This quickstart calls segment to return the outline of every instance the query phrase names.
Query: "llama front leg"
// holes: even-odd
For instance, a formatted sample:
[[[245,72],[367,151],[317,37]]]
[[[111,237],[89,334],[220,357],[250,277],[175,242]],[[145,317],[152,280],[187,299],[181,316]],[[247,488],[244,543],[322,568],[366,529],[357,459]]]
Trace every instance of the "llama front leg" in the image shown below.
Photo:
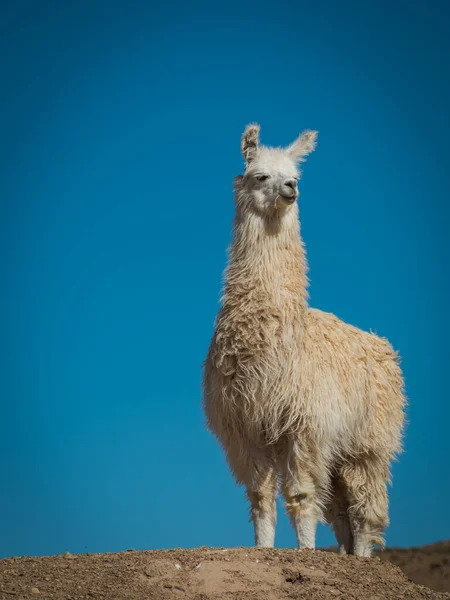
[[[234,446],[228,454],[228,461],[239,483],[244,483],[250,504],[251,519],[254,526],[254,537],[256,546],[265,547],[274,547],[276,515],[277,472],[271,452],[252,452],[245,448]]]
[[[301,473],[295,478],[284,483],[283,488],[283,492],[286,502],[286,509],[296,533],[298,548],[303,549],[307,548],[311,549],[315,549],[315,539],[317,524],[320,514],[316,500],[316,489],[311,477],[306,473]]]
[[[286,508],[292,524],[296,532],[298,548],[303,549],[307,548],[315,549],[315,539],[317,523],[322,516],[319,499],[321,489],[326,489],[328,480],[326,469],[321,470],[316,468],[313,473],[310,466],[316,464],[311,458],[300,446],[294,443],[290,446],[283,469],[283,492],[286,502]]]
[[[266,493],[262,490],[256,491],[248,489],[247,492],[251,506],[251,516],[254,527],[254,533],[255,545],[259,547],[274,547],[276,519],[276,504],[275,493],[268,491]]]

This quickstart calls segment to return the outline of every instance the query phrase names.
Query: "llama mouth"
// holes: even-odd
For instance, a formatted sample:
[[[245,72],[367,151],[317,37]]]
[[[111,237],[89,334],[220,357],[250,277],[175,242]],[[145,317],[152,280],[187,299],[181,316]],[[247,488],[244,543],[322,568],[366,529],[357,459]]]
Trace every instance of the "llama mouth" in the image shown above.
[[[276,198],[275,199],[275,206],[277,209],[279,203],[282,205],[290,205],[294,203],[297,199],[297,195],[289,196],[285,196],[281,194],[277,194]]]

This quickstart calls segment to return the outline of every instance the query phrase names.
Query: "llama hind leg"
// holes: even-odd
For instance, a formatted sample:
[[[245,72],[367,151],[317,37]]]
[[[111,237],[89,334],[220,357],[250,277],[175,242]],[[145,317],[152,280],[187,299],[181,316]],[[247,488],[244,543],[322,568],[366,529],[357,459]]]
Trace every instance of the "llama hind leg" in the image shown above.
[[[347,554],[353,554],[354,544],[353,535],[347,507],[341,507],[333,522],[333,528],[339,548],[339,553],[344,555]]]
[[[336,478],[333,482],[332,498],[327,513],[327,522],[331,523],[336,537],[340,554],[353,554],[353,536],[348,511],[349,507],[345,489]]]
[[[383,532],[388,523],[388,505],[386,485],[387,475],[387,468],[376,468],[374,464],[366,463],[347,465],[342,469],[341,476],[347,490],[349,505],[349,518],[354,542],[353,553],[359,556],[371,557],[374,544],[383,545]]]

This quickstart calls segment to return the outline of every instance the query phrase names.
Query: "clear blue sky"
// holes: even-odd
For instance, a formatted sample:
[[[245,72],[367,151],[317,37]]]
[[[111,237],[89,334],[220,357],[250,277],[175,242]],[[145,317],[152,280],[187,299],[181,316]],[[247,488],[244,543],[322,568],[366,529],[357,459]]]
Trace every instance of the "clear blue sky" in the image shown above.
[[[201,367],[212,333],[233,217],[232,178],[243,170],[238,141],[247,122],[261,122],[262,141],[270,145],[288,144],[304,127],[320,130],[319,146],[304,168],[299,209],[311,268],[311,304],[360,327],[387,336],[402,355],[410,405],[405,454],[394,468],[389,545],[423,544],[450,537],[448,344],[450,189],[450,13],[444,2],[301,2],[172,2],[162,6],[146,1],[15,2],[4,4],[0,26],[0,162],[0,271],[2,290],[0,297],[0,556],[210,545],[251,545],[253,536],[242,489],[235,486],[218,445],[204,427],[201,405]],[[280,514],[276,545],[293,547],[295,539],[285,516]],[[332,543],[332,533],[321,527],[318,545]]]

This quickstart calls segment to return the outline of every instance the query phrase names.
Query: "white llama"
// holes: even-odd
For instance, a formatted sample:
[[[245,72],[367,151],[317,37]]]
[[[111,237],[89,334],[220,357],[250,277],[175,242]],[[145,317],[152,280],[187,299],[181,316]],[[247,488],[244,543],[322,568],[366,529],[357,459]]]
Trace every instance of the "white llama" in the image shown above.
[[[236,215],[222,302],[204,370],[204,407],[209,427],[220,441],[237,482],[246,486],[254,525],[256,546],[274,546],[277,489],[279,478],[287,509],[296,532],[299,548],[314,548],[317,520],[332,523],[341,552],[370,557],[373,543],[383,543],[382,534],[388,522],[387,495],[390,462],[400,450],[404,411],[403,379],[396,354],[386,340],[346,324],[333,315],[307,307],[307,266],[298,217],[298,165],[315,147],[317,132],[306,131],[287,149],[259,146],[259,125],[249,125],[243,134],[241,148],[246,161],[245,175],[235,178]]]

